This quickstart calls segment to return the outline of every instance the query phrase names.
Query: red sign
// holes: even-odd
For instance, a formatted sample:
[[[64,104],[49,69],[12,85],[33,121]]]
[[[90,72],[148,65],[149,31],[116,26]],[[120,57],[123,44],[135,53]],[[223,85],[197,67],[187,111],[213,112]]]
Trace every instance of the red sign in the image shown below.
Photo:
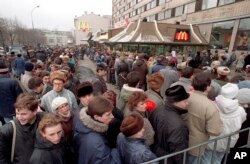
[[[189,31],[177,31],[175,34],[175,41],[189,41],[190,38]]]

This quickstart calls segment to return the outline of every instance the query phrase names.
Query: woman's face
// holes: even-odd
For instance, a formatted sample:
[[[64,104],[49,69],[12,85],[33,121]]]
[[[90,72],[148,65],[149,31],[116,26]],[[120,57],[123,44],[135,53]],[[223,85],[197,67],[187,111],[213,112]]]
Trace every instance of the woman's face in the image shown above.
[[[141,112],[145,112],[146,110],[146,105],[145,101],[140,101],[137,105],[135,109]]]
[[[63,114],[64,115],[68,114],[69,110],[69,105],[70,104],[67,103],[63,104],[57,108],[57,112]]]

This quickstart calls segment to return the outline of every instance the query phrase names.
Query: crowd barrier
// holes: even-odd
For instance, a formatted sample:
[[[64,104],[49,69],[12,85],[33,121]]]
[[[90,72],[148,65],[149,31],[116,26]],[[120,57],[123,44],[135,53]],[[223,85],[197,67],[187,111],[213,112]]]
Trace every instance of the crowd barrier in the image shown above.
[[[230,146],[231,138],[233,135],[242,133],[248,131],[248,140],[247,144],[243,145],[240,147],[238,148],[250,148],[250,127],[224,136],[217,137],[208,141],[204,142],[188,148],[181,151],[176,152],[154,159],[154,160],[143,163],[144,164],[149,164],[162,163],[167,164],[169,159],[174,156],[183,154],[183,164],[188,164],[188,151],[198,148],[199,150],[199,158],[197,162],[197,164],[198,164],[201,162],[200,149],[208,144],[213,143],[214,143],[213,151],[212,156],[210,163],[212,164],[214,159],[214,153],[217,147],[217,142],[221,139],[223,139],[228,138],[227,142],[227,146],[224,158],[223,164],[226,164],[228,159],[228,155],[230,151]]]

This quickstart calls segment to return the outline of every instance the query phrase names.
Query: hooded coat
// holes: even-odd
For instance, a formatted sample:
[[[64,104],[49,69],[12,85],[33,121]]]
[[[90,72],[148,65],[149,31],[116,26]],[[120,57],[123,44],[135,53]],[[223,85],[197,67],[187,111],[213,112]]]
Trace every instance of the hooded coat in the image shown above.
[[[220,117],[223,123],[223,130],[220,136],[224,136],[237,131],[240,130],[242,124],[246,119],[246,113],[244,109],[241,106],[240,107],[237,99],[234,100],[223,97],[225,96],[219,95],[220,96],[216,97],[216,103],[219,108]],[[217,141],[217,146],[216,150],[220,152],[224,152],[226,151],[228,139],[226,138],[225,138]],[[230,148],[234,147],[239,137],[239,134],[238,134],[231,136]],[[214,146],[213,142],[212,144],[208,144],[208,149],[213,150]],[[210,136],[210,139],[216,138],[216,136]]]
[[[48,141],[43,138],[42,137],[38,131],[37,131],[36,135],[35,148],[31,157],[29,161],[30,164],[66,164],[67,158],[66,160],[65,153],[66,149],[65,148],[65,142],[63,141],[63,137],[60,142],[61,143],[55,144],[54,144]]]
[[[123,112],[128,101],[128,97],[135,91],[139,91],[143,92],[144,91],[138,88],[130,87],[129,88],[128,84],[124,84],[120,93],[118,97],[117,106],[117,108],[121,110]]]
[[[77,120],[76,126],[74,131],[73,142],[73,146],[77,156],[77,162],[80,164],[115,164],[120,163],[120,157],[118,152],[117,149],[112,149],[108,146],[108,142],[106,138],[105,133],[108,129],[108,125],[98,122],[91,118],[86,112],[87,108],[83,108],[80,112],[79,118],[81,119]]]
[[[148,73],[148,69],[146,64],[142,59],[138,59],[133,65],[132,67],[132,71],[136,71],[140,73],[141,77],[140,75],[140,87],[143,87],[146,83],[146,76]]]

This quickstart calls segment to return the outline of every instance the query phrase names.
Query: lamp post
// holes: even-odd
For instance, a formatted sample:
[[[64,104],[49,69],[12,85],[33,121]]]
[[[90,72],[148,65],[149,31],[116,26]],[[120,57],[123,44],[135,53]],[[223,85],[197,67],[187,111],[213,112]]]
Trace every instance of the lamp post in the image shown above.
[[[34,29],[33,16],[34,15],[32,15],[35,9],[41,7],[38,5],[32,9],[31,12],[31,17],[32,25],[33,31]]]

